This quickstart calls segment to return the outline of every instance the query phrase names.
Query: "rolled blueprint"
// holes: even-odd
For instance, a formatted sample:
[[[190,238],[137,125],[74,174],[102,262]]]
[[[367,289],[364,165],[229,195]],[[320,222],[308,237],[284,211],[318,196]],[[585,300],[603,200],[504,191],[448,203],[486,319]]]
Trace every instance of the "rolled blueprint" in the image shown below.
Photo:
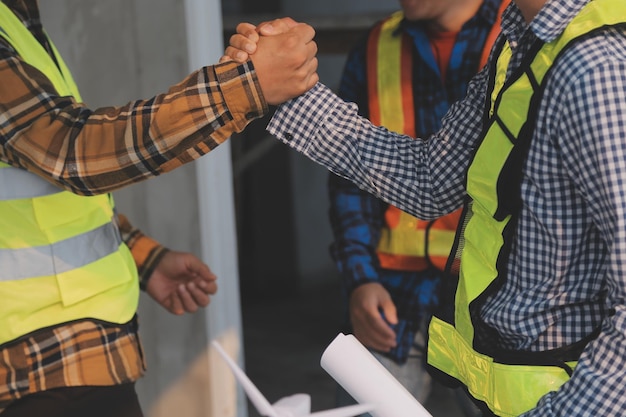
[[[375,408],[370,413],[375,417],[433,417],[376,358],[352,335],[347,335],[340,333],[330,344],[323,353],[321,359],[321,367],[350,394],[357,402],[373,404]]]

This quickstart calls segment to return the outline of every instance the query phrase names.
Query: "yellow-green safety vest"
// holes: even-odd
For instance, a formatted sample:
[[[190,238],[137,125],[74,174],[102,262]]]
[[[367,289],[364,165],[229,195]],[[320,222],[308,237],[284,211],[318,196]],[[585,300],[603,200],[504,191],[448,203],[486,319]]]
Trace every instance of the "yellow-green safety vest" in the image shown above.
[[[111,195],[79,196],[57,187],[28,171],[0,162],[0,345],[12,341],[37,329],[85,318],[91,318],[121,324],[130,321],[136,312],[139,294],[137,269],[129,249],[122,241],[114,214],[114,203]],[[56,48],[51,44],[57,63],[7,6],[0,2],[0,34],[17,52],[25,62],[36,68],[49,78],[60,96],[72,96],[80,102],[80,95],[71,75]]]
[[[486,134],[474,157],[467,174],[467,192],[469,196],[460,246],[460,272],[454,298],[454,315],[436,314],[429,325],[428,364],[465,385],[470,394],[489,408],[495,415],[510,417],[517,416],[535,407],[541,397],[547,393],[556,390],[569,379],[577,360],[564,356],[546,365],[544,352],[520,354],[514,362],[503,360],[511,352],[506,352],[497,359],[475,350],[475,327],[470,314],[470,304],[487,292],[489,287],[497,281],[505,279],[501,267],[506,263],[510,241],[510,230],[520,209],[510,206],[510,199],[503,198],[511,172],[520,172],[524,155],[533,132],[534,120],[550,69],[554,62],[567,47],[583,36],[608,25],[618,25],[626,22],[626,3],[622,0],[591,0],[570,23],[558,38],[548,43],[538,42],[531,53],[536,54],[530,64],[521,68],[505,82],[507,68],[512,54],[507,42],[502,43],[491,73],[490,90],[486,103]],[[571,346],[578,346],[580,352],[588,339]]]

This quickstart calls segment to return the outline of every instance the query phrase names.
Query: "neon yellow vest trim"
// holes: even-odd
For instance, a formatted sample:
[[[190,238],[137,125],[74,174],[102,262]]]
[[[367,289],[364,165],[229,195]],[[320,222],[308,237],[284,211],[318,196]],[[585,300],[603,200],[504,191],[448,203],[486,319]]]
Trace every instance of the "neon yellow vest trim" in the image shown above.
[[[138,305],[139,289],[136,266],[129,250],[121,240],[114,218],[114,203],[111,195],[86,197],[58,189],[32,173],[0,163],[0,179],[3,183],[0,198],[0,291],[1,308],[0,315],[0,344],[6,343],[37,329],[83,318],[93,318],[116,323],[125,323],[132,319]],[[67,67],[53,45],[53,50],[59,67],[7,6],[0,2],[0,35],[12,45],[24,61],[38,69],[50,79],[60,95],[71,96],[80,101],[78,90]]]
[[[368,41],[368,83],[370,118],[373,124],[385,126],[389,130],[416,137],[413,102],[412,71],[412,52],[409,40],[397,32],[404,15],[402,10],[394,13],[373,30]],[[386,223],[382,229],[377,249],[381,266],[386,269],[409,270],[425,270],[431,265],[443,270],[455,239],[456,223],[450,228],[443,227],[449,222],[436,222],[430,227],[431,222],[419,219],[391,205],[386,215]]]
[[[509,136],[499,123],[492,123],[469,168],[467,190],[471,200],[468,207],[467,222],[463,235],[464,243],[462,247],[459,283],[456,291],[454,325],[434,316],[429,329],[428,363],[463,383],[474,397],[485,403],[496,415],[510,417],[517,416],[535,407],[540,398],[548,392],[556,390],[569,379],[568,372],[557,366],[517,365],[496,362],[490,357],[473,350],[474,329],[469,310],[469,304],[478,298],[498,276],[497,261],[505,243],[502,233],[512,217],[508,214],[499,220],[497,181],[524,123],[528,117],[533,89],[533,85],[526,72],[515,82],[503,89],[506,71],[511,55],[510,50],[506,44],[496,62],[495,86],[491,98],[491,106],[489,117],[496,115],[513,137]],[[561,35],[553,42],[543,45],[530,65],[537,86],[541,86],[545,76],[560,52],[573,40],[603,26],[620,24],[626,22],[626,4],[621,0],[593,0],[576,16]],[[573,362],[567,364],[572,368],[576,366]],[[496,97],[501,100],[496,108]]]
[[[380,32],[373,31],[369,43],[368,60],[373,60],[368,68],[374,70],[368,75],[370,84],[370,97],[375,98],[370,101],[370,113],[374,123],[384,126],[393,131],[415,136],[415,130],[413,124],[414,115],[412,105],[408,110],[404,104],[404,99],[410,99],[411,104],[413,92],[410,78],[403,80],[401,71],[403,64],[412,66],[412,60],[410,54],[403,54],[403,36],[397,33],[398,28],[405,15],[401,12],[396,12],[380,24]],[[408,123],[404,123],[406,118]]]

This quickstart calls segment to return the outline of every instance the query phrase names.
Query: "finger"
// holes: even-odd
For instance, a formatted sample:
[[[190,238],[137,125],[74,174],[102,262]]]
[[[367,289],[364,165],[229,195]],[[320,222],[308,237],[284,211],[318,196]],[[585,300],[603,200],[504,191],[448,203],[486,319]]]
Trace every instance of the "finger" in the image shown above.
[[[304,69],[311,72],[311,73],[316,71],[318,65],[317,52],[318,50],[317,45],[314,41],[310,41],[305,44],[305,57],[302,62],[302,64],[297,68]]]
[[[319,74],[315,72],[310,76],[307,85],[307,91],[314,87],[314,86],[320,81]]]
[[[281,18],[259,24],[256,29],[261,35],[268,36],[280,34],[286,32],[298,24],[292,18],[286,17],[285,18]]]
[[[304,88],[303,92],[307,91],[313,87],[319,80],[319,74],[315,71],[317,71],[318,63],[317,58],[313,58],[308,64],[307,62],[307,67],[304,69],[308,75],[304,79],[303,84]]]
[[[257,48],[258,39],[252,40],[244,35],[236,33],[230,37],[229,42],[229,46],[233,47],[236,49],[249,53],[254,53]]]
[[[317,47],[314,42],[310,42],[308,48],[308,54],[307,52],[308,59],[297,69],[300,73],[301,85],[301,93],[303,93],[314,87],[319,80],[319,75],[317,72],[318,65],[319,63],[317,58],[315,55],[317,51]]]
[[[367,346],[375,350],[382,352],[388,352],[396,346],[395,339],[393,340],[386,338],[379,334],[372,332],[368,333],[368,343],[363,343]]]
[[[376,336],[375,338],[380,342],[393,343],[395,340],[395,333],[388,323],[383,318],[380,313],[375,314],[367,316],[367,323],[370,328],[371,333]]]
[[[246,61],[249,57],[249,55],[245,52],[235,47],[230,46],[225,49],[224,56],[235,62],[240,63],[242,63]]]
[[[310,56],[312,58],[316,57],[318,50],[318,46],[316,42],[312,40],[311,40],[306,43],[307,52],[308,56]]]
[[[177,315],[181,315],[184,313],[184,309],[182,305],[181,301],[176,293],[173,293],[170,297],[171,302],[168,308],[168,310],[172,313]]]
[[[387,351],[396,346],[396,335],[389,325],[383,318],[380,313],[376,312],[376,314],[368,314],[366,318],[366,323],[368,335],[372,345],[376,350]]]
[[[388,351],[395,346],[395,333],[382,318],[378,312],[372,313],[362,310],[361,311],[351,310],[351,319],[355,336],[366,346],[384,352]]]
[[[186,288],[197,307],[205,307],[210,303],[210,298],[208,294],[201,288],[193,282],[189,282],[191,283],[186,284]]]
[[[305,43],[309,43],[314,39],[315,35],[315,31],[313,27],[307,24],[303,23],[297,23],[291,30],[299,36]]]
[[[395,335],[392,339],[388,335],[382,334],[375,328],[368,324],[363,323],[360,325],[354,325],[354,334],[365,346],[379,351],[386,352],[395,346]]]
[[[225,49],[224,55],[228,56],[232,59],[238,62],[245,62],[249,58],[249,54],[255,53],[257,49],[257,43],[250,40],[243,35],[239,34],[235,34],[231,36],[229,42],[229,46]]]
[[[232,61],[232,57],[231,59],[228,55],[223,55],[219,60],[218,62],[221,63]]]
[[[184,311],[191,313],[197,311],[198,307],[190,293],[187,289],[186,284],[182,284],[178,286],[176,294],[177,294],[183,307]]]
[[[388,299],[381,302],[381,308],[383,312],[384,316],[388,323],[394,325],[398,323],[397,312],[395,305],[391,299]]]
[[[239,34],[244,36],[254,43],[258,42],[259,36],[256,26],[250,23],[243,22],[236,25],[236,32]]]
[[[198,258],[194,256],[189,256],[186,261],[187,265],[187,271],[191,274],[194,279],[200,279],[204,280],[208,282],[215,281],[217,278],[215,274],[211,270],[209,266]]]
[[[197,279],[193,281],[197,287],[206,294],[210,294],[212,295],[216,293],[218,287],[216,281],[208,281],[201,279]]]

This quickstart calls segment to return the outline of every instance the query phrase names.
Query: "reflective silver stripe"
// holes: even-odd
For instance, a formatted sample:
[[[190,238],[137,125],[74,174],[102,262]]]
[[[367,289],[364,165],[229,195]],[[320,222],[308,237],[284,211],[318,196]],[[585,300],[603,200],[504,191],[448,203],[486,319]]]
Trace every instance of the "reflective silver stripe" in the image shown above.
[[[56,243],[51,245],[16,249],[0,249],[0,282],[32,278],[40,276],[49,276],[69,271],[86,265],[117,251],[122,241],[117,227],[111,222],[91,231]]]
[[[64,190],[44,180],[31,172],[22,169],[11,167],[0,167],[0,201],[7,200],[33,198],[58,193]]]

